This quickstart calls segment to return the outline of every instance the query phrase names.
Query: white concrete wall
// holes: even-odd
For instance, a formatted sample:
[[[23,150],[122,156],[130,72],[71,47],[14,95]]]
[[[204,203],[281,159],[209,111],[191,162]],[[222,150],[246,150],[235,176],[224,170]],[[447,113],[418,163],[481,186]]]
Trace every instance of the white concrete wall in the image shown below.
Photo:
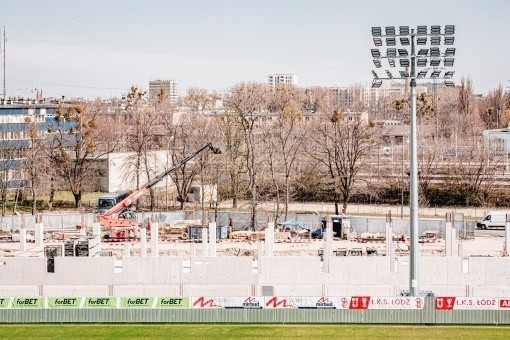
[[[252,296],[252,285],[217,285],[195,284],[187,284],[182,286],[182,296],[224,296],[226,297],[231,296],[235,297],[240,296]]]
[[[322,284],[322,275],[320,261],[319,257],[296,257],[261,257],[258,262],[259,266],[259,284],[268,286],[273,285],[287,285],[291,283],[296,285],[305,283],[308,284]]]
[[[259,272],[254,272],[251,257],[194,257],[190,264],[190,272],[183,273],[183,260],[179,257],[137,257],[125,258],[122,262],[122,272],[116,273],[114,267],[115,259],[110,257],[94,258],[65,258],[59,257],[55,259],[55,273],[46,273],[46,258],[34,258],[10,257],[0,258],[0,296],[64,296],[110,295],[127,296],[189,295],[238,296],[261,295],[263,286],[272,286],[273,294],[291,296],[323,295],[332,296],[355,295],[395,295],[408,288],[409,258],[398,257],[397,273],[391,273],[386,257],[331,257],[329,273],[322,273],[320,259],[316,257],[260,257],[259,262]],[[463,272],[464,259],[456,257],[421,257],[419,262],[420,290],[431,290],[437,295],[474,296],[510,296],[510,258],[474,257],[467,260],[467,271]]]
[[[129,257],[122,260],[122,273],[118,273],[115,282],[118,284],[158,284],[167,285],[180,283],[182,272],[182,258],[178,257]]]
[[[41,295],[45,296],[56,297],[78,297],[87,296],[94,297],[109,296],[109,289],[107,285],[99,285],[101,286],[91,285],[87,286],[79,285],[68,286],[60,285],[54,286],[50,285],[46,285],[42,287]]]
[[[145,285],[113,285],[113,296],[140,297],[154,297],[152,296],[165,297],[180,296],[180,289],[178,285]]]
[[[26,285],[6,286],[0,285],[0,296],[5,297],[32,297],[39,296],[39,288],[41,287],[34,285]]]
[[[187,283],[191,284],[199,282],[206,284],[246,284],[250,285],[256,282],[256,277],[252,272],[252,259],[248,257],[198,257],[192,259],[190,263],[190,273],[184,274],[183,283]]]

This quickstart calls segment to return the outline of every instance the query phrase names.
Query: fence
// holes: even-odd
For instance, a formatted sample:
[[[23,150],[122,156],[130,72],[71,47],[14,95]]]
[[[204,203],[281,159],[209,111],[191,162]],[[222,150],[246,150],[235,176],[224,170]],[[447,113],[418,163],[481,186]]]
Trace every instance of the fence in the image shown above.
[[[151,212],[137,213],[138,222],[142,223],[153,216],[161,223],[165,223],[171,220],[194,219],[217,222],[218,226],[228,226],[231,220],[234,227],[245,229],[251,228],[251,213],[244,212],[207,211],[207,215],[203,218],[202,210],[196,211]],[[94,214],[65,213],[67,214],[40,214],[45,230],[57,230],[74,229],[78,225],[84,225],[91,226],[94,219]],[[386,219],[381,217],[366,217],[354,216],[350,218],[352,230],[358,233],[384,233],[386,229]],[[16,231],[23,227],[30,229],[34,228],[35,216],[29,215],[13,216],[0,217],[0,230]],[[288,220],[295,220],[303,223],[305,228],[314,230],[320,227],[320,221],[323,216],[318,214],[304,214],[294,213],[288,215]],[[419,236],[427,230],[438,230],[442,236],[445,229],[445,220],[437,219],[419,219]],[[459,237],[464,238],[473,237],[475,224],[467,221],[455,221],[455,227],[458,231]],[[409,219],[393,219],[393,231],[397,234],[409,234]],[[273,216],[270,212],[258,212],[255,224],[257,229],[262,229]]]

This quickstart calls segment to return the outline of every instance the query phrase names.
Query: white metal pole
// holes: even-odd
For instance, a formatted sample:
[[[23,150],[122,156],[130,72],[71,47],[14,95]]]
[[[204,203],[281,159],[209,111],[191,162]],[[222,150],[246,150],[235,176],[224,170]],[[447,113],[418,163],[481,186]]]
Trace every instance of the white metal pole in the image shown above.
[[[411,105],[410,112],[410,135],[411,139],[410,152],[410,260],[409,291],[411,296],[418,296],[419,293],[418,262],[419,251],[418,246],[418,171],[417,148],[417,128],[416,105],[416,74],[415,37],[414,28],[411,32],[411,63],[410,86],[410,101]]]

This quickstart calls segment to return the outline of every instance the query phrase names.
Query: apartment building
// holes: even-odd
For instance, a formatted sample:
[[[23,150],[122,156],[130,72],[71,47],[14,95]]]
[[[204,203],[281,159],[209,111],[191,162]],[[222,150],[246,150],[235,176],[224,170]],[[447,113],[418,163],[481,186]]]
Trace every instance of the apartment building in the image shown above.
[[[178,102],[178,85],[177,81],[173,80],[155,80],[149,82],[149,99],[152,104],[158,101],[169,105],[176,106]]]
[[[298,78],[297,74],[270,74],[268,77],[268,81],[269,85],[273,90],[279,86],[282,85],[292,85],[297,86],[298,84]]]

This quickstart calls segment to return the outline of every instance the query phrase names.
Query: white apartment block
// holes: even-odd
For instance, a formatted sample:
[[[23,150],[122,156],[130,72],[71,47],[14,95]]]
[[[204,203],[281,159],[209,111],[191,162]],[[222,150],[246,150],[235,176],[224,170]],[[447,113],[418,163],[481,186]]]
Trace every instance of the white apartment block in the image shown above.
[[[173,80],[155,80],[149,82],[149,100],[152,102],[157,102],[159,96],[163,95],[162,102],[172,105],[177,105],[178,99],[178,85],[177,81]]]
[[[296,86],[298,85],[298,79],[297,74],[272,74],[268,76],[268,82],[271,88],[274,89],[280,85],[286,85],[290,84]]]

